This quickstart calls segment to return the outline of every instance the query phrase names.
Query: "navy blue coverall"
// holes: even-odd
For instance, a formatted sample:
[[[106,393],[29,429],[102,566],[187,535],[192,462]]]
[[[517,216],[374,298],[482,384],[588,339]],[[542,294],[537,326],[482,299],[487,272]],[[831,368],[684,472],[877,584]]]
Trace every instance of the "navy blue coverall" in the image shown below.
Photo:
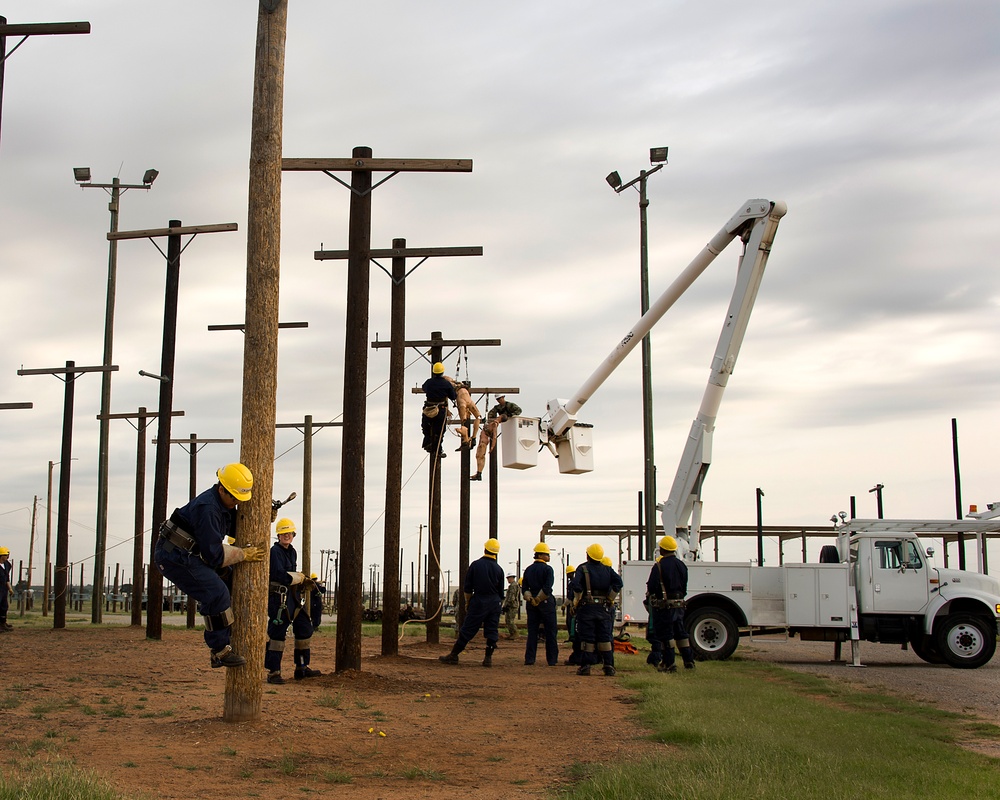
[[[622,588],[622,580],[614,570],[588,557],[587,562],[579,566],[575,571],[570,590],[575,599],[579,597],[576,612],[577,633],[581,644],[580,670],[589,671],[590,665],[602,662],[606,672],[614,668],[611,627],[608,623],[607,600],[609,594],[618,594]]]
[[[521,587],[526,599],[527,625],[527,636],[524,663],[530,665],[535,663],[539,629],[540,625],[544,627],[546,663],[550,666],[558,665],[557,612],[553,594],[554,574],[551,566],[542,559],[537,559],[525,569]],[[536,605],[533,599],[543,594],[545,598]]]
[[[235,535],[237,510],[225,508],[216,485],[198,495],[187,504],[175,510],[170,519],[195,540],[195,547],[189,552],[172,546],[160,535],[154,551],[154,560],[161,573],[183,591],[199,603],[199,612],[206,618],[205,642],[214,653],[229,645],[231,640],[231,621],[224,616],[231,608],[230,589],[219,573],[224,561],[223,542],[226,537]]]
[[[425,396],[424,406],[438,406],[438,413],[432,418],[425,414],[421,414],[421,420],[423,439],[422,448],[429,453],[442,452],[442,441],[447,419],[448,399],[457,404],[457,395],[454,385],[444,376],[434,375],[421,385]]]
[[[654,624],[654,634],[661,644],[662,660],[659,669],[668,670],[675,664],[674,644],[680,652],[685,665],[691,668],[694,664],[694,654],[684,622],[685,610],[684,599],[687,593],[687,567],[683,560],[672,554],[663,557],[653,565],[647,583],[647,595]]]
[[[471,594],[464,620],[452,652],[456,654],[462,652],[481,627],[487,647],[487,654],[491,655],[496,646],[499,636],[499,622],[504,591],[505,578],[503,569],[497,564],[495,557],[485,554],[469,565],[462,589],[465,594]]]
[[[297,553],[293,545],[283,547],[280,542],[275,542],[270,549],[269,571],[268,618],[267,632],[269,639],[265,656],[265,668],[270,672],[280,672],[288,626],[292,627],[295,644],[293,659],[297,676],[301,675],[303,670],[310,662],[313,627],[308,609],[304,608],[301,583],[292,584],[293,575],[301,575],[297,570]]]

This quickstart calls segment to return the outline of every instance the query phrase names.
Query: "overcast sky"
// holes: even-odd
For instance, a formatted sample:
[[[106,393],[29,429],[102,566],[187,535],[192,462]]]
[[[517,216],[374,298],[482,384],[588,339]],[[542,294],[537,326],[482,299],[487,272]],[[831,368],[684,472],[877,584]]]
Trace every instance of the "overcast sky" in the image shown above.
[[[538,417],[550,398],[571,396],[639,317],[638,194],[611,192],[604,176],[617,169],[626,181],[647,167],[650,146],[670,146],[670,164],[649,179],[649,276],[654,300],[748,197],[788,203],[736,370],[722,404],[705,495],[705,524],[754,524],[756,488],[764,490],[764,523],[822,525],[856,495],[859,517],[876,516],[874,485],[884,484],[885,516],[955,518],[951,420],[957,419],[965,504],[1000,500],[996,462],[1000,283],[995,242],[1000,188],[1000,7],[992,0],[858,2],[509,2],[499,5],[438,0],[349,3],[290,0],[286,46],[284,156],[346,158],[355,146],[371,146],[375,157],[473,159],[472,174],[400,174],[374,191],[373,246],[483,246],[484,257],[428,260],[407,281],[407,338],[500,338],[503,347],[469,349],[467,374],[476,385],[521,387],[515,402]],[[237,222],[240,232],[200,236],[183,252],[174,398],[174,437],[236,438],[235,445],[208,445],[199,455],[199,487],[208,488],[217,467],[239,458],[243,335],[206,328],[244,320],[248,164],[257,3],[224,0],[154,3],[8,0],[0,10],[11,23],[89,20],[91,35],[32,37],[6,61],[0,145],[1,403],[33,402],[33,409],[0,411],[0,542],[27,564],[32,498],[38,495],[42,536],[49,461],[59,461],[64,385],[53,376],[18,376],[16,370],[102,363],[110,216],[103,190],[76,188],[71,168],[90,165],[95,182],[138,183],[149,166],[161,172],[151,191],[131,190],[121,198],[120,230]],[[310,325],[280,334],[278,422],[335,421],[341,414],[346,277],[345,262],[313,260],[314,250],[347,248],[349,192],[321,173],[290,173],[282,185],[281,319]],[[634,524],[643,463],[639,352],[635,352],[586,405],[579,418],[594,425],[596,470],[566,477],[544,452],[534,470],[500,472],[501,563],[529,556],[543,522]],[[652,331],[657,499],[664,500],[704,387],[733,285],[738,249],[733,244]],[[160,370],[165,260],[146,239],[119,244],[112,412],[157,407],[157,384],[137,372]],[[100,376],[88,373],[75,384],[70,560],[93,558]],[[369,353],[365,566],[382,561],[388,350]],[[131,569],[136,434],[127,422],[111,425],[108,565]],[[340,431],[329,427],[314,438],[313,563],[339,544]],[[419,440],[419,400],[406,393],[402,534],[405,583],[425,518],[426,464]],[[456,574],[459,460],[452,441],[444,468],[443,566]],[[292,429],[276,432],[275,494],[302,490],[302,436]],[[389,279],[373,266],[370,340],[389,338]],[[488,534],[487,482],[472,485],[473,555]],[[189,459],[174,445],[169,506],[187,501]],[[407,387],[423,382],[427,365],[408,351]],[[587,542],[557,538],[549,543],[580,558]],[[723,544],[722,558],[752,557],[739,544]],[[153,462],[150,448],[146,503],[150,514]],[[447,372],[467,371],[453,354]]]

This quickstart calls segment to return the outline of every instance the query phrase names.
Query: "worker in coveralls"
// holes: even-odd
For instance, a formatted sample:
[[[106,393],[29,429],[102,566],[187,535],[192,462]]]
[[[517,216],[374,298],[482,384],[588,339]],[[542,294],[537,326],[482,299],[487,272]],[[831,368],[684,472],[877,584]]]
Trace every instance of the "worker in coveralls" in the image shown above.
[[[445,457],[442,445],[443,436],[449,411],[448,401],[457,402],[456,390],[452,382],[444,375],[445,369],[443,362],[435,362],[432,367],[432,376],[421,385],[425,396],[421,420],[423,438],[422,445],[424,450],[441,458]]]
[[[564,601],[564,606],[566,613],[566,622],[569,642],[572,650],[565,663],[566,665],[581,666],[581,649],[577,629],[575,611],[571,586],[576,567],[571,564],[566,567],[567,592]]]
[[[546,662],[549,667],[558,665],[557,617],[553,586],[554,582],[554,572],[549,564],[550,552],[548,545],[544,542],[540,542],[534,546],[534,560],[525,570],[522,581],[522,591],[526,602],[527,620],[527,637],[524,660],[525,665],[533,665],[535,661],[540,626],[544,628]]]
[[[500,550],[498,539],[491,538],[484,544],[484,555],[469,565],[462,588],[466,599],[467,611],[457,639],[450,653],[439,657],[443,663],[457,664],[459,655],[481,627],[486,644],[485,656],[481,666],[492,667],[492,656],[497,646],[501,605],[504,594],[504,571],[497,563],[497,556]]]
[[[623,585],[621,578],[610,568],[601,563],[605,551],[600,544],[594,543],[586,548],[587,561],[576,569],[571,586],[576,611],[577,629],[581,644],[581,664],[577,671],[577,675],[589,675],[592,665],[602,663],[604,675],[611,676],[617,674],[614,665],[612,639],[607,621],[607,608],[612,606]]]
[[[250,499],[253,482],[252,474],[244,464],[234,463],[217,470],[218,483],[172,513],[169,519],[161,525],[154,551],[154,561],[162,574],[198,602],[205,626],[204,639],[211,651],[210,662],[212,668],[243,666],[247,659],[233,651],[231,644],[231,626],[234,620],[229,587],[219,572],[238,563],[264,561],[264,548],[231,546],[226,538],[235,538],[237,505]]]
[[[659,558],[652,568],[647,583],[647,599],[654,622],[655,636],[660,640],[662,647],[662,659],[657,666],[658,671],[673,673],[677,671],[674,646],[680,651],[685,669],[695,669],[694,652],[684,625],[686,602],[688,569],[684,561],[676,557],[677,541],[667,534],[659,542]]]
[[[309,611],[304,605],[304,591],[315,586],[312,580],[297,570],[297,553],[292,543],[296,533],[295,525],[289,518],[279,519],[276,526],[277,540],[270,549],[268,609],[268,641],[264,666],[268,671],[267,680],[268,684],[282,684],[286,682],[281,673],[281,664],[288,627],[292,626],[294,638],[294,678],[298,680],[319,676],[322,672],[310,668],[310,646],[313,629]]]
[[[9,599],[13,592],[12,575],[12,565],[9,561],[10,550],[5,547],[0,547],[0,632],[6,632],[12,630],[13,626],[9,625],[7,619],[9,604]]]

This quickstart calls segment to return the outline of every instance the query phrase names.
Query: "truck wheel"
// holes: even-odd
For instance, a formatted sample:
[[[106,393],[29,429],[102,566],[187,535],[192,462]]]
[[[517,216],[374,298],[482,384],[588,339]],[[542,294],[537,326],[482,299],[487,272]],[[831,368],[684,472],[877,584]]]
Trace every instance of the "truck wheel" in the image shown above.
[[[694,611],[687,617],[686,622],[692,647],[699,660],[723,660],[729,658],[736,649],[739,641],[739,632],[736,624],[731,615],[722,609],[711,607],[706,607]]]
[[[958,668],[977,668],[989,662],[996,650],[996,631],[982,619],[970,614],[954,614],[942,620],[935,626],[934,639],[937,649],[947,665]]]
[[[927,663],[938,665],[946,662],[940,652],[934,644],[933,637],[923,634],[916,634],[910,641],[910,646],[915,655]]]

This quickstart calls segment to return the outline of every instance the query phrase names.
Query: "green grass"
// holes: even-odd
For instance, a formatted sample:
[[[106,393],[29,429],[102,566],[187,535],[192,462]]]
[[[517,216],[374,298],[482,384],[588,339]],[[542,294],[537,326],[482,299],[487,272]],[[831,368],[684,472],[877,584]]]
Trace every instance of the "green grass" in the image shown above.
[[[639,693],[638,715],[652,731],[649,739],[663,746],[662,753],[628,765],[569,764],[565,774],[576,783],[560,795],[567,800],[631,800],[642,797],[726,800],[737,797],[758,800],[893,800],[901,796],[939,800],[988,800],[1000,796],[1000,761],[961,749],[955,742],[972,735],[996,739],[996,728],[967,722],[964,717],[880,694],[857,691],[833,681],[764,664],[737,661],[701,663],[696,672],[665,676],[643,668],[641,656],[620,660],[624,686]]]
[[[65,765],[57,766],[46,771],[18,778],[0,775],[0,800],[75,800],[126,800],[126,795],[119,793],[108,784],[92,774]]]

